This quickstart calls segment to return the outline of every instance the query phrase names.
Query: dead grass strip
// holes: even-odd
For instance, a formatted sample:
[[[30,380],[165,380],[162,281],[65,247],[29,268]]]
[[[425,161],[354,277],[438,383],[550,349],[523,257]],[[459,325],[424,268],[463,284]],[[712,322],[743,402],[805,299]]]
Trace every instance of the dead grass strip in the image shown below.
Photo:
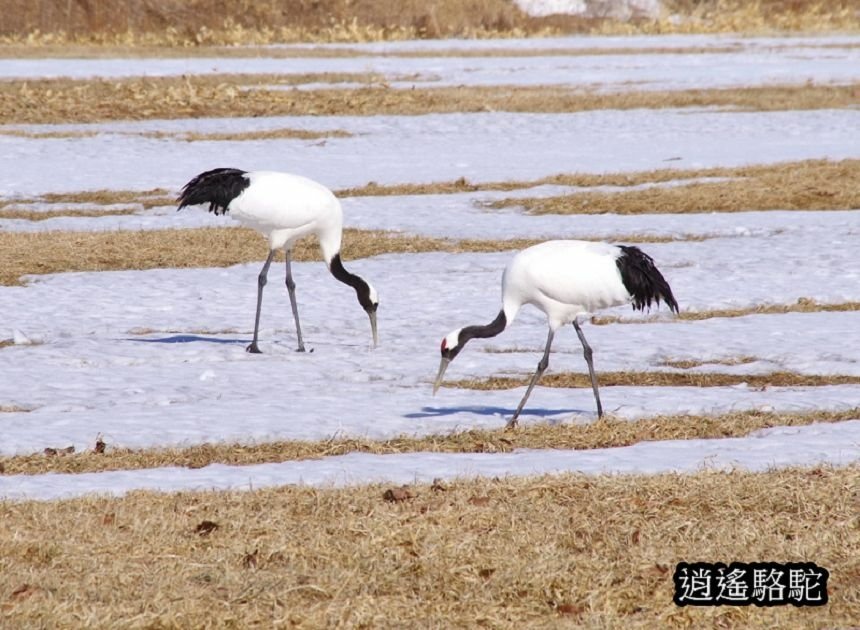
[[[63,456],[48,456],[41,454],[0,457],[0,465],[7,474],[81,473],[114,470],[133,470],[169,466],[199,468],[212,464],[245,465],[319,458],[357,452],[377,454],[392,454],[414,452],[431,452],[442,453],[509,452],[517,448],[591,449],[620,447],[650,441],[743,437],[757,430],[778,426],[803,426],[819,422],[833,423],[860,418],[860,407],[843,411],[817,411],[806,413],[769,413],[753,410],[714,416],[661,416],[633,421],[615,419],[610,416],[589,424],[529,424],[514,430],[475,430],[422,437],[400,437],[379,441],[369,439],[336,437],[325,441],[281,441],[248,445],[234,444],[205,444],[191,447],[135,450],[108,446],[102,454],[91,450]],[[590,386],[584,379],[577,387]],[[59,448],[66,445],[45,445]]]
[[[248,228],[173,229],[150,231],[71,232],[28,233],[0,232],[0,284],[19,284],[22,275],[80,271],[134,270],[161,268],[221,267],[265,259],[267,249],[260,235]],[[343,254],[346,260],[390,253],[436,251],[450,246],[446,240],[406,236],[380,231],[345,230]],[[305,239],[293,249],[293,261],[317,260],[321,257],[313,239]]]
[[[71,209],[42,211],[28,210],[9,210],[0,208],[0,219],[10,219],[34,221],[36,222],[59,217],[92,217],[115,216],[131,215],[136,213],[136,209],[130,209],[100,210],[96,209],[88,210]]]
[[[752,315],[798,313],[833,312],[853,312],[860,311],[860,302],[821,303],[809,298],[798,298],[797,303],[789,304],[773,304],[759,305],[747,308],[717,309],[698,311],[683,311],[669,318],[659,315],[641,318],[629,318],[614,316],[595,316],[589,321],[596,325],[605,325],[619,323],[629,324],[658,322],[663,323],[668,323],[680,321],[699,321],[715,318],[732,318]]]
[[[46,193],[34,198],[12,199],[0,200],[0,203],[38,203],[61,204],[91,204],[104,206],[122,204],[140,204],[147,208],[163,205],[176,205],[176,197],[170,196],[170,191],[162,188],[141,191],[125,190],[107,190],[109,189],[64,192],[60,193]]]
[[[149,131],[133,132],[76,130],[72,131],[36,131],[13,129],[0,130],[0,135],[38,139],[51,139],[84,138],[100,135],[109,135],[132,136],[155,139],[180,140],[188,142],[211,141],[247,141],[289,139],[310,140],[352,137],[350,133],[343,130],[319,131],[285,128],[244,132],[222,132],[218,133]]]
[[[729,387],[745,384],[751,388],[764,389],[771,387],[817,387],[831,385],[851,385],[860,384],[860,376],[848,375],[809,375],[783,371],[764,374],[738,374],[694,372],[606,371],[597,370],[598,383],[603,387],[623,386],[644,387]],[[484,390],[501,390],[527,386],[531,376],[515,377],[494,377],[482,379],[465,379],[444,382],[442,386],[465,389]],[[591,388],[591,383],[587,372],[583,373],[562,372],[545,374],[540,381],[540,386],[558,388]]]
[[[757,357],[751,356],[736,356],[709,360],[707,361],[690,359],[676,360],[667,360],[660,363],[660,365],[677,369],[691,369],[708,365],[715,365],[732,366],[749,364],[761,360]]]
[[[116,59],[179,58],[271,58],[275,59],[372,57],[377,58],[477,58],[562,56],[566,57],[639,55],[694,55],[727,54],[748,52],[748,48],[739,44],[722,46],[606,47],[592,47],[574,48],[568,47],[546,48],[505,47],[504,43],[494,48],[463,48],[456,45],[443,49],[363,50],[359,48],[337,47],[276,48],[263,46],[200,46],[192,47],[150,46],[125,46],[78,43],[31,45],[19,43],[4,44],[0,43],[0,59],[37,58]],[[800,49],[852,49],[858,46],[848,43],[804,46]],[[765,50],[796,49],[792,44],[774,44]]]
[[[860,208],[860,160],[845,160],[837,162],[808,161],[739,169],[715,169],[735,172],[730,181],[680,183],[676,186],[651,188],[614,192],[576,192],[561,196],[505,199],[489,203],[489,207],[496,209],[515,207],[522,208],[532,214],[617,214],[621,215],[764,211],[769,210],[846,210]]]
[[[716,46],[602,47],[540,47],[530,48],[506,46],[503,40],[495,48],[466,48],[454,43],[448,48],[388,50],[320,46],[280,47],[249,45],[213,45],[199,44],[192,46],[149,45],[132,43],[119,44],[90,41],[49,41],[45,39],[41,41],[34,37],[28,42],[14,42],[7,38],[0,38],[0,59],[39,59],[54,58],[101,59],[196,58],[344,58],[359,57],[402,58],[459,58],[506,57],[656,55],[678,54],[697,55],[743,53],[751,49],[739,44]],[[752,50],[825,50],[829,49],[852,50],[860,46],[853,42],[825,43],[805,43],[801,47],[788,40],[785,44],[776,42],[764,47],[757,47]]]
[[[5,541],[0,586],[3,620],[10,627],[77,627],[83,619],[97,619],[105,628],[127,625],[131,619],[152,627],[260,626],[354,627],[425,626],[429,618],[441,627],[485,625],[499,629],[533,627],[734,627],[739,628],[852,627],[860,617],[857,509],[860,466],[795,468],[761,473],[733,472],[585,477],[571,474],[526,478],[464,480],[408,488],[409,500],[383,501],[385,486],[375,485],[337,489],[287,487],[239,492],[134,493],[121,498],[82,498],[69,501],[0,503],[0,539]],[[829,605],[820,608],[768,607],[677,608],[672,601],[672,575],[678,562],[701,559],[712,561],[813,561],[829,570]]]
[[[778,182],[793,178],[804,178],[814,191],[821,186],[827,186],[827,177],[836,176],[853,191],[856,187],[855,180],[860,172],[860,160],[845,159],[840,161],[818,160],[808,160],[736,167],[720,167],[689,169],[657,169],[653,170],[596,174],[588,173],[563,173],[532,180],[509,180],[494,182],[471,182],[465,178],[455,180],[417,184],[405,184],[383,185],[371,182],[363,186],[337,190],[337,195],[343,197],[376,196],[395,196],[517,190],[544,185],[555,185],[588,188],[601,186],[628,187],[650,184],[677,183],[682,190],[686,190],[686,186],[700,184],[697,180],[708,179]],[[497,209],[524,205],[522,198],[491,202],[488,207]],[[576,196],[593,194],[597,197],[621,193],[584,193],[571,193]],[[634,196],[642,191],[629,191],[630,196]]]
[[[774,111],[853,107],[860,101],[860,84],[840,85],[795,85],[671,91],[634,91],[607,94],[555,86],[470,86],[419,88],[405,90],[376,87],[351,89],[287,90],[267,89],[274,83],[284,83],[285,77],[276,75],[214,75],[202,76],[133,78],[104,80],[41,79],[0,81],[0,124],[25,123],[80,123],[121,120],[310,115],[412,115],[439,113],[495,111],[561,113],[608,109],[718,107],[754,111]]]
[[[0,232],[0,285],[21,285],[23,275],[86,271],[140,270],[162,268],[224,267],[242,263],[264,260],[268,249],[259,234],[250,229],[235,227],[212,228],[85,232],[60,231],[40,232]],[[482,240],[475,239],[457,240],[408,235],[389,231],[345,229],[343,241],[343,253],[346,260],[392,253],[461,252],[492,252],[523,249],[543,239]],[[293,260],[300,261],[320,260],[316,238],[307,238],[299,242],[293,250]],[[681,236],[666,237],[632,234],[626,242],[661,242],[685,238]],[[707,236],[691,235],[689,240],[702,240]]]
[[[20,43],[4,43],[0,39],[0,59],[46,59],[55,58],[96,59],[202,58],[268,58],[272,59],[369,57],[382,58],[489,58],[609,56],[742,54],[752,51],[749,47],[739,44],[714,46],[596,47],[509,47],[502,42],[495,48],[465,48],[454,44],[448,48],[386,50],[339,47],[279,47],[244,45],[238,46],[200,45],[192,47],[145,45],[120,45],[79,42],[34,44]],[[776,43],[751,49],[756,51],[807,50],[850,50],[858,48],[860,44],[848,42],[797,45],[790,42]]]
[[[687,180],[712,179],[750,181],[781,184],[788,180],[802,179],[810,188],[810,199],[847,194],[854,196],[860,174],[860,160],[845,159],[840,161],[809,160],[737,167],[720,167],[692,169],[660,169],[641,171],[596,174],[588,173],[563,173],[532,180],[508,180],[493,182],[472,182],[465,178],[439,182],[381,185],[372,181],[362,186],[339,189],[333,192],[339,197],[400,196],[519,190],[544,185],[554,185],[587,188],[602,186],[626,187],[673,182],[682,184]],[[147,207],[172,204],[176,201],[168,196],[168,189],[159,188],[145,191],[121,190],[107,190],[49,193],[33,199],[0,200],[0,204],[32,202],[63,203],[89,203],[102,205],[126,203],[140,203]],[[508,207],[522,205],[527,199],[504,200],[489,204],[490,207]],[[831,177],[837,178],[839,184],[848,187],[848,192],[827,189]],[[590,194],[609,195],[618,193],[576,193],[576,195]],[[633,195],[642,191],[629,191]]]
[[[741,54],[750,52],[750,48],[741,45],[709,46],[620,47],[546,48],[505,47],[504,42],[495,48],[465,48],[454,45],[450,48],[388,50],[384,51],[344,47],[317,47],[283,48],[264,46],[206,46],[182,47],[149,45],[121,45],[78,42],[36,44],[16,43],[4,43],[0,38],[0,59],[139,59],[162,58],[268,58],[274,59],[375,57],[380,58],[508,58],[561,56],[565,57],[641,55],[680,55]],[[797,50],[801,55],[804,50],[850,50],[858,48],[860,44],[849,42],[795,45],[787,41],[753,49],[759,51]]]

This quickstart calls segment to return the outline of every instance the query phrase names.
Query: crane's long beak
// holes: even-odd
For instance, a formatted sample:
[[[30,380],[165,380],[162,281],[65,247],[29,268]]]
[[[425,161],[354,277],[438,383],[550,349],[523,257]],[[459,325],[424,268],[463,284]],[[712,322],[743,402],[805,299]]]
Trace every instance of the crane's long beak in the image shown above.
[[[368,313],[371,325],[373,342],[373,346],[375,349],[378,345],[377,319],[376,311],[373,311]]]
[[[442,358],[440,364],[439,370],[434,384],[433,391],[433,395],[435,395],[440,386],[445,372],[447,368],[450,363],[450,359]]]

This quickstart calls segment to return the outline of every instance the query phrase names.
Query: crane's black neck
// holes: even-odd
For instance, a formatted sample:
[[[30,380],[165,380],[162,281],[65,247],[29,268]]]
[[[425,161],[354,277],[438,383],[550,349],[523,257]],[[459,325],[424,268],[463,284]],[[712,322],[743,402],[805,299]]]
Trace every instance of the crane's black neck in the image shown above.
[[[457,345],[453,347],[443,347],[442,354],[443,359],[453,360],[470,340],[474,338],[490,338],[498,335],[506,328],[507,322],[506,316],[503,309],[493,321],[486,325],[474,325],[465,327],[460,330],[457,341]]]
[[[329,268],[333,276],[339,281],[352,287],[356,292],[357,297],[360,304],[368,313],[376,310],[376,306],[371,299],[370,290],[368,283],[358,276],[347,271],[344,267],[339,253],[336,253],[329,264]]]
[[[478,325],[468,326],[462,329],[459,335],[459,346],[463,345],[473,338],[487,338],[494,337],[501,333],[506,328],[507,322],[504,310],[501,310],[495,319],[487,325]]]

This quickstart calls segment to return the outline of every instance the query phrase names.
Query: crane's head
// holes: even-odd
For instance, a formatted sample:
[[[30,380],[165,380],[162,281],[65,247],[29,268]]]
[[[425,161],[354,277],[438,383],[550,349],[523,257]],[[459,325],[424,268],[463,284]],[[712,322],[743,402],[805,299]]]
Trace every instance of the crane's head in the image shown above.
[[[450,363],[464,347],[468,339],[461,340],[461,333],[463,329],[461,328],[453,331],[444,338],[441,343],[441,360],[439,370],[434,384],[433,393],[435,394],[440,386],[445,372]]]
[[[378,295],[374,287],[365,281],[366,289],[358,292],[358,298],[361,305],[369,317],[371,325],[374,349],[378,344],[377,321],[377,311],[379,303]]]
[[[377,322],[376,314],[379,302],[378,294],[374,287],[362,278],[347,271],[344,267],[341,258],[340,253],[336,252],[330,259],[327,259],[330,271],[335,278],[341,282],[350,286],[355,290],[358,301],[367,314],[370,320],[372,331],[374,348],[378,345]]]

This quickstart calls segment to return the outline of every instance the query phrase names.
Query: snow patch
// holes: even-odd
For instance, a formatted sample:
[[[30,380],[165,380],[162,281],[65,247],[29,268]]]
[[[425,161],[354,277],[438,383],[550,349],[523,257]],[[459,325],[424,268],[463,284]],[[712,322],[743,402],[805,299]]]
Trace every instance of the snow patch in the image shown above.
[[[590,18],[605,18],[626,21],[632,19],[656,19],[660,17],[661,11],[661,5],[660,0],[514,0],[518,7],[527,14],[534,17],[543,17],[551,15],[572,15]]]

